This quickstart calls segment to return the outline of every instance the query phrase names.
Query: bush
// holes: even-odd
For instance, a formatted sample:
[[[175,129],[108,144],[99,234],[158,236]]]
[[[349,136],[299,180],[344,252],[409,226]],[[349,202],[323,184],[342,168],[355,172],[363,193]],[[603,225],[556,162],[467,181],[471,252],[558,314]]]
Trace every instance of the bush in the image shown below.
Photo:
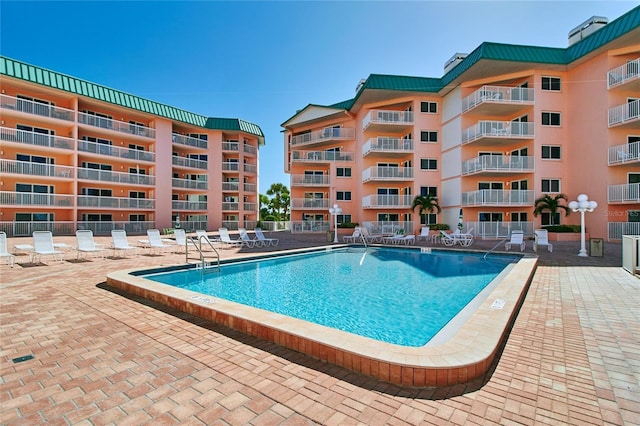
[[[338,228],[348,229],[350,228],[352,229],[360,225],[357,223],[347,222],[343,222],[338,224]]]
[[[564,233],[580,233],[581,229],[580,225],[546,225],[548,226],[543,226],[543,229],[545,229],[549,232]]]
[[[450,230],[450,228],[448,224],[432,224],[434,225],[429,225],[430,229],[430,230],[434,230],[437,231],[442,230],[447,231],[445,230]]]

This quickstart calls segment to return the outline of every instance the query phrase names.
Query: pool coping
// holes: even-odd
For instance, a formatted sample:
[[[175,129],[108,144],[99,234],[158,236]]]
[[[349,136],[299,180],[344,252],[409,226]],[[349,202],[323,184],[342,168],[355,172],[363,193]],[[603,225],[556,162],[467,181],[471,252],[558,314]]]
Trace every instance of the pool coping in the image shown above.
[[[107,284],[111,286],[141,297],[286,347],[313,357],[392,384],[412,387],[445,386],[468,382],[485,374],[498,353],[525,295],[534,274],[538,256],[524,255],[513,266],[487,297],[449,339],[439,344],[419,347],[409,347],[387,343],[275,313],[149,280],[137,274],[150,268],[117,271],[107,275]],[[254,256],[231,260],[236,262],[296,253],[337,249],[345,246],[325,246],[312,249],[287,250],[265,256]],[[169,267],[153,269],[153,271],[178,267],[189,267],[185,263]]]

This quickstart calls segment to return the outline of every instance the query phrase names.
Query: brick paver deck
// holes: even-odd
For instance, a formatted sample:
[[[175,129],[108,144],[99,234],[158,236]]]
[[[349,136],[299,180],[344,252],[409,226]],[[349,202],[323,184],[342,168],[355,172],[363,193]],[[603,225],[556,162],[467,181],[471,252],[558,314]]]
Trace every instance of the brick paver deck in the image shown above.
[[[432,389],[408,389],[382,383],[243,334],[117,292],[103,285],[107,271],[184,262],[184,254],[140,255],[126,259],[98,258],[61,264],[45,258],[47,265],[14,267],[0,265],[0,423],[5,425],[49,423],[60,424],[330,424],[617,424],[640,425],[640,280],[619,268],[619,245],[606,245],[604,258],[578,259],[576,243],[554,243],[554,254],[542,252],[536,275],[499,360],[486,378],[463,385]],[[281,234],[281,248],[325,244],[322,237]],[[14,358],[33,354],[32,360],[14,363]],[[471,248],[490,248],[493,242],[480,242]],[[241,256],[236,250],[225,250],[224,257]],[[19,256],[17,262],[24,265],[27,257]]]

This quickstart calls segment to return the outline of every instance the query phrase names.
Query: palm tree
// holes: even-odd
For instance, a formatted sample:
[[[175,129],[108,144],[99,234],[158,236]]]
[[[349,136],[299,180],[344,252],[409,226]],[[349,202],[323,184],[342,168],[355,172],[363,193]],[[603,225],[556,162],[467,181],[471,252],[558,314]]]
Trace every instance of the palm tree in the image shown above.
[[[284,220],[283,218],[287,215],[290,199],[290,193],[288,188],[284,184],[280,183],[273,183],[267,191],[266,194],[273,197],[272,202],[272,206],[275,211],[278,220]],[[284,215],[281,216],[280,209],[284,207]]]
[[[414,210],[419,207],[419,214],[432,213],[435,211],[440,214],[441,209],[438,203],[437,197],[430,194],[426,194],[424,195],[420,195],[415,197],[412,203],[411,209]]]
[[[536,217],[545,211],[549,211],[551,213],[550,217],[551,225],[554,225],[554,217],[557,212],[561,209],[565,211],[565,216],[569,215],[571,211],[570,208],[565,205],[561,204],[561,200],[568,201],[567,195],[561,193],[553,197],[552,195],[546,194],[539,198],[535,200],[534,204],[535,206],[533,213],[534,217]]]

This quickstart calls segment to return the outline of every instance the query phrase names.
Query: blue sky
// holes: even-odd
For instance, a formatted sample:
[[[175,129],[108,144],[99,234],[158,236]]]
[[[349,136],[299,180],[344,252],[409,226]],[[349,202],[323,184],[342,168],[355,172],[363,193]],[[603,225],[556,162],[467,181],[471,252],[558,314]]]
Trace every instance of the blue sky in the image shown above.
[[[444,63],[456,52],[469,53],[484,41],[566,48],[568,32],[591,16],[605,16],[611,21],[637,6],[637,1],[443,1],[263,1],[259,2],[241,1],[167,1],[101,2],[97,1],[45,2],[0,0],[0,51],[2,55],[120,90],[206,116],[238,118],[260,125],[267,142],[260,152],[260,193],[265,193],[271,184],[278,182],[289,186],[289,177],[284,173],[282,123],[309,103],[327,105],[353,98],[358,81],[373,73],[432,77],[442,77]]]

